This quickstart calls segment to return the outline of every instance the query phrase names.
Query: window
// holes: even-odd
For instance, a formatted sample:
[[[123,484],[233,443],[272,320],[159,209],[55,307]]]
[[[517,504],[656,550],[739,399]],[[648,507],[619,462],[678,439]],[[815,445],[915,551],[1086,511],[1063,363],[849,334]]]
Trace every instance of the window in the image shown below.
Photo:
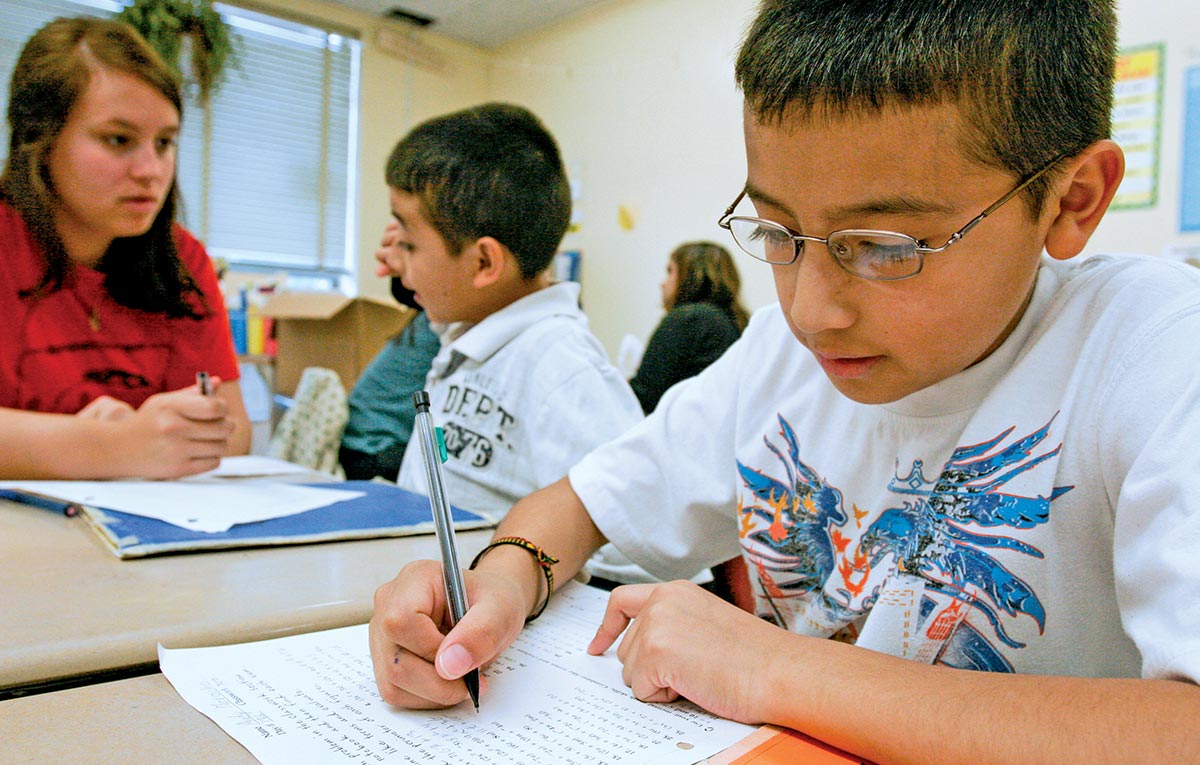
[[[207,108],[201,108],[187,89],[177,175],[183,199],[181,222],[204,241],[211,255],[239,270],[289,273],[289,283],[353,291],[357,152],[357,115],[360,45],[351,32],[323,28],[223,4],[216,4],[235,37],[236,58]],[[0,0],[0,95],[7,104],[12,68],[23,44],[42,24],[60,15],[114,15],[124,4],[102,0],[40,0],[36,5],[25,0]],[[7,147],[9,129],[5,123],[2,146]]]

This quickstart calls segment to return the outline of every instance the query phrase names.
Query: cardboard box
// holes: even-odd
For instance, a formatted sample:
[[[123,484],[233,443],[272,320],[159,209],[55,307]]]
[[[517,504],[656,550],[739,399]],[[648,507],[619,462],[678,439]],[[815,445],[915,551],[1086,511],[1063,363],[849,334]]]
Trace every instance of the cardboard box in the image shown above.
[[[326,367],[337,372],[348,393],[358,376],[377,354],[387,340],[406,326],[416,313],[391,300],[368,297],[351,298],[337,293],[282,291],[271,296],[261,310],[264,315],[274,318],[274,334],[277,346],[274,373],[274,390],[285,395],[293,395],[303,370],[310,366]]]

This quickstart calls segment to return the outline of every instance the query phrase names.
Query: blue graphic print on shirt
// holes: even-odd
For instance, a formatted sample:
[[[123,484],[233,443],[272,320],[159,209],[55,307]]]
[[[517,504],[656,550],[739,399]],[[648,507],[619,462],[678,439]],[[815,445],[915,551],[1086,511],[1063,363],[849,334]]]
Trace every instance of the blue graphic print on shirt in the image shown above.
[[[1061,444],[1035,455],[1047,437],[1054,417],[1041,427],[1004,445],[1014,428],[978,444],[956,447],[935,480],[924,477],[922,460],[914,460],[903,478],[898,471],[886,488],[901,499],[899,506],[885,508],[860,532],[863,522],[875,513],[847,503],[841,491],[800,458],[800,445],[788,421],[779,415],[780,434],[787,448],[786,454],[768,437],[763,441],[785,470],[786,482],[738,462],[738,472],[750,496],[741,508],[742,537],[762,616],[787,627],[832,634],[849,627],[872,609],[887,573],[896,572],[919,577],[926,586],[920,609],[921,631],[941,642],[935,661],[952,666],[994,671],[1013,671],[996,643],[1017,650],[1025,645],[1008,634],[1002,615],[1032,618],[1042,633],[1047,615],[1034,589],[989,552],[1007,549],[1040,560],[1042,551],[1016,537],[981,533],[978,529],[994,528],[1029,529],[1048,522],[1051,503],[1074,487],[1054,487],[1048,496],[1022,496],[1001,491],[1007,482],[1059,456]],[[989,637],[963,618],[969,611],[982,615],[991,626]]]

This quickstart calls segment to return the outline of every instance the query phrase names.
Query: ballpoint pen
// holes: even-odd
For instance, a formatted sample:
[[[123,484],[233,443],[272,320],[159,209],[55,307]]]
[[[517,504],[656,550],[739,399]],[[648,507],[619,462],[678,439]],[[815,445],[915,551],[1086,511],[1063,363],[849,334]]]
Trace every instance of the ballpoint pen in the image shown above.
[[[62,499],[26,489],[8,488],[0,490],[0,499],[5,499],[31,506],[62,513],[69,517],[74,517],[82,511],[82,506],[75,501]]]
[[[196,383],[202,395],[208,396],[212,395],[212,383],[208,372],[205,371],[201,371],[196,373]]]
[[[420,434],[420,439],[426,470],[429,498],[443,565],[443,577],[450,610],[452,626],[462,619],[468,608],[461,568],[459,564],[454,529],[449,502],[446,493],[441,466],[444,447],[440,447],[429,409],[430,405],[428,393],[424,390],[413,393],[413,401],[416,412],[415,421]],[[472,669],[463,678],[477,712],[479,707],[479,669]]]

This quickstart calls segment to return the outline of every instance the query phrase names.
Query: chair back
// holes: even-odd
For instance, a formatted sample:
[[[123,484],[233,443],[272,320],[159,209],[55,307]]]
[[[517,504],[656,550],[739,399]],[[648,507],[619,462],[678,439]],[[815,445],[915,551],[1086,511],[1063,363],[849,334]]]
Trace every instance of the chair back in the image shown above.
[[[714,579],[712,590],[721,597],[748,612],[755,613],[756,609],[754,596],[749,577],[749,572],[743,557],[740,555],[711,568]]]
[[[282,416],[269,444],[268,452],[270,456],[340,477],[344,475],[337,459],[342,433],[349,416],[348,400],[345,389],[337,373],[329,369],[318,367],[307,367],[302,373],[293,398],[293,404]]]

